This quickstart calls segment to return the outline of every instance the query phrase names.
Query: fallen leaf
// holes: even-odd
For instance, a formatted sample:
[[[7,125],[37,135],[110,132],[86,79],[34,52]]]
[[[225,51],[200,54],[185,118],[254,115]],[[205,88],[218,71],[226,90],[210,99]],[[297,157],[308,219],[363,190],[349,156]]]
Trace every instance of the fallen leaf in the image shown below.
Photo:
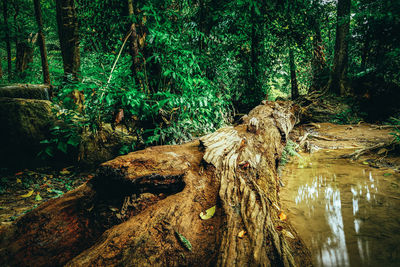
[[[283,227],[281,226],[276,226],[276,228],[278,231],[282,231],[283,229]]]
[[[238,233],[238,237],[241,238],[242,238],[246,235],[246,231],[242,230]]]
[[[216,209],[216,208],[215,204],[214,206],[206,210],[205,213],[203,212],[200,213],[200,218],[203,220],[207,220],[213,217],[215,213]]]
[[[287,238],[288,237],[292,239],[296,239],[295,238],[291,232],[287,231],[284,229],[282,230],[283,236],[284,234]]]
[[[286,215],[282,212],[278,215],[281,221],[282,220],[283,221],[287,219],[287,215]]]
[[[90,174],[86,177],[89,179],[93,178],[94,176]]]
[[[15,173],[15,176],[22,175],[24,173],[22,171],[20,172]]]
[[[16,181],[18,183],[22,183],[21,179],[17,178]]]
[[[189,240],[184,236],[177,231],[175,231],[176,235],[177,235],[179,240],[183,245],[184,247],[190,251],[192,251],[192,246]]]
[[[41,201],[42,199],[42,198],[38,192],[35,198],[36,201]]]
[[[370,165],[369,164],[367,161],[363,161],[362,164],[366,165]]]
[[[27,193],[28,194],[21,195],[21,197],[26,198],[30,197],[30,195],[31,197],[34,192],[34,190],[32,190]]]
[[[389,151],[385,148],[381,148],[377,153],[379,155],[387,152]]]
[[[385,174],[382,176],[388,177],[386,176],[391,176],[393,174],[389,173],[384,173]]]
[[[62,174],[60,175],[66,175],[70,174],[70,171],[69,171],[65,169],[64,169],[58,173]]]

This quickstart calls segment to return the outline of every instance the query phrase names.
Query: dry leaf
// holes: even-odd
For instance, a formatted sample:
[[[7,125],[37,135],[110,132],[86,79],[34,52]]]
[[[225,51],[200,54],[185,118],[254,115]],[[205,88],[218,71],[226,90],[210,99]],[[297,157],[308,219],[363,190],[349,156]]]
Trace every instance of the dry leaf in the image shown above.
[[[282,211],[279,215],[279,219],[283,221],[287,219],[287,215],[285,215]]]
[[[290,232],[285,230],[284,228],[282,231],[283,235],[286,235],[284,236],[288,237],[292,239],[295,239],[294,235]]]
[[[15,176],[22,175],[24,173],[22,171],[20,172],[15,173]]]
[[[31,197],[34,192],[34,190],[32,190],[27,193],[28,194],[21,195],[21,197],[26,198],[30,197],[30,195]]]
[[[70,171],[66,170],[68,169],[64,169],[58,173],[62,174],[60,175],[66,175],[70,174]]]
[[[239,238],[243,238],[246,234],[246,231],[243,230],[239,232],[238,235]]]
[[[389,151],[385,148],[381,148],[377,153],[379,155],[387,152]]]

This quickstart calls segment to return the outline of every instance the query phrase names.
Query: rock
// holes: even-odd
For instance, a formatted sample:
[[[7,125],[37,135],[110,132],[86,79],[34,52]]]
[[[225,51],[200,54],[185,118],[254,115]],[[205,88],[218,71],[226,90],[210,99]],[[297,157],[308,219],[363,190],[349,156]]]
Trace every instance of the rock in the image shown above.
[[[66,154],[57,150],[54,154],[54,158],[42,159],[36,156],[45,148],[40,142],[47,139],[55,138],[49,131],[55,124],[64,127],[62,122],[57,120],[52,110],[53,106],[50,101],[45,100],[12,98],[0,97],[0,168],[30,168],[47,165],[60,165],[81,164],[87,166],[94,166],[119,156],[122,147],[132,145],[136,138],[119,131],[113,131],[109,125],[104,126],[97,136],[86,133],[82,134],[79,149],[69,146]]]
[[[49,130],[55,119],[51,109],[51,102],[46,100],[28,99],[12,98],[0,97],[0,148],[0,167],[9,167],[18,165],[22,165],[26,167],[37,164],[36,154],[40,151],[41,146],[40,141],[49,137]]]
[[[0,87],[0,97],[19,98],[30,99],[49,100],[50,98],[50,86],[41,84],[36,85],[26,84],[15,84],[11,85]]]

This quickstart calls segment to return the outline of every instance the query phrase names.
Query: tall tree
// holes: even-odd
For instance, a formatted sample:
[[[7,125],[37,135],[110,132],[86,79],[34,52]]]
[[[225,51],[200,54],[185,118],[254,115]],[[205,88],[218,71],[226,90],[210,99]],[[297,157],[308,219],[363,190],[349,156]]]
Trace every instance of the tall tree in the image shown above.
[[[73,80],[78,80],[80,64],[79,37],[79,30],[77,17],[74,0],[56,0],[56,9],[57,15],[58,33],[59,37],[62,56],[63,60],[64,74],[66,79],[70,78]]]
[[[325,55],[324,50],[324,46],[321,33],[319,21],[315,18],[315,14],[309,17],[311,22],[311,26],[314,32],[313,43],[313,56],[311,61],[312,71],[312,79],[310,89],[311,93],[313,91],[319,90],[325,86],[328,81],[329,77],[329,72],[327,67]]]
[[[299,97],[299,92],[296,74],[296,67],[295,63],[294,54],[293,48],[291,44],[289,44],[289,64],[290,68],[291,84],[291,95],[293,100]]]
[[[348,54],[348,39],[350,24],[350,12],[351,0],[338,0],[337,9],[337,19],[336,36],[333,67],[329,83],[329,87],[331,92],[342,95],[349,93],[346,85],[347,81]]]
[[[3,74],[2,66],[2,62],[1,53],[0,56],[0,80],[2,78]]]
[[[12,69],[11,62],[11,51],[10,38],[8,20],[8,5],[7,7],[8,0],[3,0],[3,14],[5,29],[5,38],[7,54],[8,72],[8,80],[12,79],[11,78],[11,67]]]
[[[138,34],[136,24],[134,18],[135,15],[134,10],[133,0],[128,0],[128,10],[130,18],[132,21],[129,26],[130,38],[130,47],[129,51],[132,58],[132,60],[131,71],[133,76],[136,76],[140,69],[139,67],[140,63],[139,52],[139,45]]]
[[[43,75],[43,80],[45,84],[50,84],[50,77],[48,64],[47,57],[47,53],[45,43],[45,37],[43,31],[43,24],[40,0],[34,0],[34,5],[35,15],[38,26],[38,39],[41,56],[42,67]]]

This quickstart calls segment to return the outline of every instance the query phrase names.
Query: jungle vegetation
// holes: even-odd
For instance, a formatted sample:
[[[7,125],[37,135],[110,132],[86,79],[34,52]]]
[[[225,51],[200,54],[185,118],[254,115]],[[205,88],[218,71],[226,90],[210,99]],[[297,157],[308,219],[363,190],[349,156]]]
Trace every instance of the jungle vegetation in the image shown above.
[[[64,108],[63,119],[83,130],[95,133],[105,124],[109,123],[114,127],[122,122],[139,139],[126,151],[150,145],[181,143],[231,123],[265,99],[271,100],[288,98],[297,99],[316,92],[321,92],[359,103],[359,111],[366,116],[365,120],[386,120],[398,112],[400,77],[400,2],[393,0],[294,0],[290,1],[240,0],[235,1],[185,0],[55,0],[1,0],[2,13],[0,43],[0,84],[21,83],[52,85],[52,101]],[[58,135],[64,133],[55,129]]]

